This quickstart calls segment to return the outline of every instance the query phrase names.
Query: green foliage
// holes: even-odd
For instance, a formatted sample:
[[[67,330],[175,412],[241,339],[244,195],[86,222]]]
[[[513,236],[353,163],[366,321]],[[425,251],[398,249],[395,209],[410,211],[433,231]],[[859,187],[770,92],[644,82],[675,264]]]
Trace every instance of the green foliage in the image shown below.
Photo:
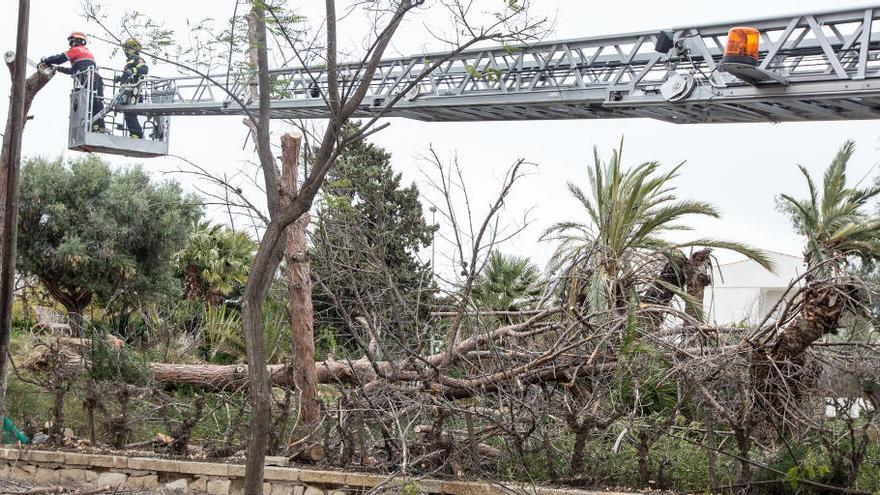
[[[317,317],[316,325],[339,325],[341,320],[333,300],[356,308],[355,300],[365,301],[369,309],[385,321],[393,321],[393,311],[403,312],[416,307],[431,283],[431,265],[417,259],[419,251],[429,246],[435,229],[424,221],[418,188],[414,185],[402,186],[401,174],[392,170],[389,153],[367,141],[359,140],[347,148],[337,160],[322,188],[310,256],[312,272],[317,281],[313,298]],[[358,126],[350,125],[343,131],[349,135],[358,132]]]
[[[675,382],[669,378],[673,372],[671,365],[663,357],[659,350],[652,346],[640,341],[631,340],[627,348],[622,350],[620,359],[622,366],[615,370],[615,381],[617,385],[617,401],[623,404],[624,409],[635,410],[642,416],[661,415],[670,413],[678,402],[678,392]]]
[[[500,311],[517,311],[529,309],[541,293],[541,287],[539,283],[539,270],[528,258],[506,255],[496,251],[490,255],[485,267],[475,282],[473,292],[473,302],[479,308]]]
[[[422,493],[419,488],[418,484],[410,482],[403,485],[400,489],[400,495],[419,495]]]
[[[246,345],[240,313],[221,306],[213,306],[207,305],[204,310],[203,327],[206,342],[211,352],[212,361],[221,363],[238,362],[243,362],[246,356]],[[285,314],[266,311],[263,316],[264,335],[264,343],[267,354],[267,362],[271,364],[279,364],[284,362],[289,352],[291,340],[290,327]]]
[[[780,449],[776,456],[771,458],[770,467],[785,474],[779,475],[773,472],[762,473],[765,480],[777,480],[781,479],[785,482],[774,487],[771,492],[776,494],[803,493],[815,493],[814,489],[808,484],[803,483],[801,479],[823,483],[830,481],[828,477],[832,471],[831,467],[821,455],[821,450],[807,443],[808,439],[798,441],[789,441],[785,447]]]
[[[174,256],[174,262],[177,275],[183,280],[185,296],[190,299],[196,299],[212,304],[219,304],[225,300],[239,297],[247,280],[249,271],[257,245],[248,235],[240,231],[236,232],[223,225],[212,225],[203,222],[191,233],[183,250],[177,252]]]
[[[480,71],[476,66],[470,64],[465,66],[465,70],[472,79],[479,80],[484,80],[490,82],[496,82],[500,81],[503,75],[503,71],[499,68],[495,67],[487,67],[484,71]]]
[[[672,181],[679,175],[682,163],[662,173],[658,162],[646,162],[631,168],[624,167],[622,160],[623,142],[613,153],[610,160],[604,163],[598,154],[598,149],[594,149],[594,164],[588,171],[589,189],[585,190],[575,183],[568,183],[568,190],[586,212],[586,221],[577,220],[558,222],[545,231],[542,238],[558,241],[560,245],[551,262],[554,267],[572,269],[567,298],[570,304],[580,299],[587,299],[592,311],[600,312],[610,308],[613,302],[620,303],[620,295],[628,293],[629,287],[621,286],[620,281],[628,280],[651,259],[664,259],[676,255],[682,248],[698,246],[728,249],[745,255],[768,269],[772,268],[770,261],[763,253],[740,243],[710,239],[697,239],[685,242],[672,242],[663,237],[670,232],[692,230],[682,219],[690,216],[719,217],[718,211],[708,203],[690,200],[678,200]]]
[[[854,141],[846,141],[824,173],[821,191],[805,167],[799,166],[807,184],[810,198],[799,200],[785,194],[780,195],[780,207],[789,214],[796,229],[805,236],[807,245],[806,259],[811,267],[819,267],[820,271],[828,271],[840,263],[829,264],[825,261],[841,255],[853,255],[869,261],[880,257],[880,219],[866,210],[868,203],[880,193],[880,183],[864,188],[847,186],[846,167],[855,149]]]
[[[88,354],[88,373],[90,378],[96,381],[108,381],[119,380],[128,384],[143,385],[147,383],[149,375],[142,357],[138,356],[127,346],[118,347],[112,344],[113,340],[108,338],[108,334],[96,328],[90,328],[88,332],[91,344]]]
[[[33,158],[26,160],[22,168],[19,232],[18,271],[38,278],[54,297],[70,311],[80,313],[94,295],[106,303],[124,303],[135,298],[148,299],[155,294],[173,293],[175,284],[170,262],[172,253],[180,249],[201,211],[194,196],[184,194],[175,182],[153,183],[140,166],[116,171],[94,154],[73,160]]]
[[[334,326],[322,325],[317,328],[315,335],[315,340],[316,360],[324,360],[330,357],[338,358],[340,347],[336,337],[337,333]]]

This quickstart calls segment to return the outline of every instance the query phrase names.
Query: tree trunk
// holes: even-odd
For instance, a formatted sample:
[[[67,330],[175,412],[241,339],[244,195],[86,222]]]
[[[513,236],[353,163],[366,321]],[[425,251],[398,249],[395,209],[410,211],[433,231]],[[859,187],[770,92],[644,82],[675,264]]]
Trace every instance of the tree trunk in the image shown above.
[[[313,444],[309,444],[291,456],[292,459],[299,461],[313,463],[320,462],[326,455],[326,450],[323,445],[317,443]]]
[[[545,466],[549,480],[552,482],[558,481],[559,476],[556,467],[556,456],[553,449],[551,437],[547,427],[542,430],[541,445],[545,459]]]
[[[9,162],[12,143],[13,127],[13,121],[11,112],[9,117],[8,117],[0,150],[0,223],[4,217],[5,206],[7,166]],[[26,79],[24,85],[24,105],[22,114],[26,117],[35,96],[52,78],[55,72],[50,68],[46,67],[42,67]],[[5,55],[5,61],[14,80],[15,77],[15,70],[14,66],[15,56],[15,52],[7,52]],[[23,119],[22,129],[27,120]]]
[[[271,424],[271,388],[266,366],[267,361],[262,320],[262,304],[280,260],[280,239],[286,226],[278,222],[277,215],[280,208],[280,194],[277,169],[270,145],[270,121],[269,116],[270,94],[265,16],[265,8],[261,1],[253,0],[249,36],[251,55],[256,54],[259,104],[258,115],[254,131],[256,145],[264,180],[270,219],[263,236],[244,290],[242,308],[242,320],[245,337],[248,366],[248,380],[252,411],[248,438],[244,492],[250,495],[263,495],[264,461],[269,440]]]
[[[205,295],[200,278],[199,269],[194,265],[190,264],[186,266],[182,279],[182,288],[184,298],[191,300],[197,300],[205,296]]]
[[[685,266],[686,291],[691,300],[686,301],[685,308],[686,314],[699,321],[704,321],[704,299],[705,289],[711,282],[710,270],[711,266],[711,249],[706,248],[692,254]]]
[[[589,430],[585,428],[579,428],[575,430],[575,440],[573,445],[569,463],[568,472],[569,477],[574,478],[582,474],[584,463],[584,451],[586,446],[587,434]]]
[[[814,342],[826,334],[835,333],[839,326],[840,319],[845,308],[845,299],[856,296],[854,288],[831,283],[821,284],[817,282],[808,282],[809,286],[805,289],[804,294],[803,306],[799,315],[778,337],[770,353],[771,357],[777,360],[791,360],[799,356]]]
[[[707,466],[707,473],[710,484],[711,494],[715,495],[720,493],[717,476],[717,443],[715,439],[715,424],[714,413],[710,411],[707,415],[705,421],[707,432],[705,439],[706,444]]]
[[[239,389],[247,386],[248,365],[202,365],[149,363],[148,367],[155,381],[162,384],[177,385],[185,384],[214,390]],[[377,377],[372,365],[367,360],[359,360],[351,363],[345,362],[328,361],[316,363],[316,383],[368,383]],[[291,387],[295,385],[287,365],[269,365],[265,367],[268,378],[274,386]],[[388,362],[381,362],[376,364],[380,371],[390,373],[395,365]]]
[[[648,485],[651,480],[652,474],[652,469],[650,457],[650,441],[647,437],[647,434],[641,433],[636,445],[637,461],[637,466],[639,477],[643,484]]]
[[[53,389],[53,405],[52,409],[53,419],[53,424],[50,432],[60,444],[63,436],[64,422],[64,400],[66,392],[66,388],[63,384],[55,383]]]
[[[671,255],[655,278],[654,282],[648,286],[641,296],[641,303],[656,306],[668,306],[672,301],[676,294],[672,287],[683,289],[686,284],[684,272],[685,266],[688,262],[687,258],[680,252],[675,252],[675,255]],[[649,315],[651,327],[654,331],[659,330],[666,315],[662,312],[653,312]]]
[[[665,306],[669,304],[676,294],[671,287],[683,288],[685,285],[684,271],[687,260],[683,254],[676,252],[666,262],[656,277],[657,282],[650,285],[644,292],[641,297],[642,302],[648,304]]]
[[[16,54],[6,53],[5,60],[12,74],[12,93],[7,128],[0,154],[0,176],[4,177],[0,185],[3,209],[0,220],[2,231],[0,238],[0,319],[0,420],[5,416],[9,345],[12,321],[17,233],[19,175],[21,156],[21,143],[26,118],[27,94],[27,82],[25,78],[30,6],[29,0],[19,0],[16,49]]]
[[[758,348],[751,355],[751,377],[753,386],[758,393],[765,398],[771,411],[786,424],[784,420],[790,401],[800,401],[801,393],[811,376],[805,365],[804,353],[812,344],[823,336],[837,331],[841,318],[846,307],[845,300],[851,298],[856,299],[855,289],[846,285],[808,280],[804,291],[802,307],[798,315],[776,338],[769,350]]]
[[[314,357],[315,353],[313,323],[312,289],[309,263],[307,253],[306,230],[310,220],[309,212],[306,212],[287,228],[285,251],[284,255],[287,263],[287,268],[292,344],[291,362],[294,383],[299,393],[300,414],[299,423],[305,435],[320,421],[320,406]],[[297,171],[302,137],[288,132],[281,137],[282,155],[282,182],[288,188],[287,198],[295,198],[297,191]],[[304,435],[296,434],[294,440],[299,441]],[[283,202],[286,207],[289,200]]]
[[[751,472],[750,456],[751,438],[748,433],[738,430],[734,434],[737,443],[740,465],[740,473],[737,482],[741,487],[741,493],[753,493],[751,483],[752,479]]]
[[[250,48],[248,51],[248,60],[251,67],[250,68],[256,75],[259,65],[259,57],[258,52],[255,48],[259,46],[258,31],[258,20],[255,12],[251,11],[245,17],[248,27],[248,41]],[[258,98],[259,94],[259,83],[257,78],[252,78],[248,85],[251,98]]]

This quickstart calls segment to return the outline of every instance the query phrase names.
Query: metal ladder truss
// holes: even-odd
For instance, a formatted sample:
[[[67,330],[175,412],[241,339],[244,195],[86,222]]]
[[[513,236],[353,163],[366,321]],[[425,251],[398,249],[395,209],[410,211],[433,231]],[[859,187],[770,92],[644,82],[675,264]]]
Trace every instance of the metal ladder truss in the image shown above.
[[[151,115],[142,123],[145,139],[132,139],[125,127],[121,108],[123,104],[139,98],[139,88],[135,86],[115,84],[113,75],[119,75],[118,71],[106,68],[97,69],[93,67],[74,75],[74,86],[70,98],[70,115],[68,148],[76,151],[95,152],[145,158],[168,155],[169,117],[161,115]],[[152,92],[151,101],[162,102],[161,82],[151,83]],[[97,78],[101,78],[104,84],[104,97],[99,97],[95,90]],[[103,102],[103,110],[95,112],[95,101]],[[107,80],[101,76],[101,72],[112,74]]]
[[[654,50],[661,31],[546,42],[526,46],[474,49],[454,56],[407,93],[387,116],[433,121],[484,121],[617,118],[648,118],[677,123],[816,121],[880,118],[880,35],[876,21],[880,13],[880,5],[875,8],[829,12],[668,30],[675,43],[666,54]],[[245,113],[226,93],[201,76],[147,80],[144,101],[123,107],[143,115],[239,115]],[[273,69],[272,118],[325,118],[328,111],[322,96],[328,81],[323,68],[293,68]],[[368,94],[356,116],[373,116],[389,99],[403,93],[410,82],[443,54],[429,54],[383,60],[370,84]],[[775,80],[748,83],[726,72],[720,64],[729,29],[739,25],[757,28],[761,34],[759,70],[772,74]],[[249,74],[228,79],[225,73],[212,78],[256,109],[249,91]],[[338,73],[341,84],[356,80],[361,70],[357,64],[343,65]]]

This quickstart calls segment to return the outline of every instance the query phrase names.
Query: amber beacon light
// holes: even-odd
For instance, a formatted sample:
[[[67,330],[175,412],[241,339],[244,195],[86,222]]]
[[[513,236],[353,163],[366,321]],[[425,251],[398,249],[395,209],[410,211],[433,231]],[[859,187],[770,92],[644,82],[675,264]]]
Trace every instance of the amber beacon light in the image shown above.
[[[753,65],[758,65],[759,39],[760,34],[757,29],[746,27],[735,27],[729,30],[727,43],[721,63],[737,63]]]

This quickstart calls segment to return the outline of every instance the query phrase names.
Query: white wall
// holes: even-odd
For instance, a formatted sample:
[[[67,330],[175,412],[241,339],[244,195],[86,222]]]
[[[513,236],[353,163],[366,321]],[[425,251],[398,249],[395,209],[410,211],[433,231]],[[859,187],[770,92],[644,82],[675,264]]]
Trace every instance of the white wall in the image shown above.
[[[708,321],[721,325],[740,324],[758,324],[782,296],[791,282],[803,272],[803,263],[801,257],[772,252],[767,255],[775,265],[775,272],[769,272],[754,261],[746,260],[720,265],[713,270],[712,285],[706,289],[704,304],[708,313]]]
[[[758,310],[759,289],[749,288],[720,288],[712,287],[707,289],[704,301],[704,306],[708,312],[708,321],[725,325],[741,323],[751,323],[757,314]]]

